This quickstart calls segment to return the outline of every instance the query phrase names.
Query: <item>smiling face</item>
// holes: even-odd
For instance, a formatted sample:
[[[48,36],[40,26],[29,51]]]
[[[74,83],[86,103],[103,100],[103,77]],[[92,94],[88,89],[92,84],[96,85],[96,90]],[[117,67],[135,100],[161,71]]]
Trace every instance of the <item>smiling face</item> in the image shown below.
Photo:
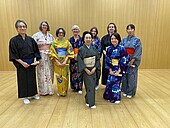
[[[91,32],[94,38],[97,34],[97,33],[96,29],[93,28],[91,31]]]
[[[118,45],[118,41],[116,37],[113,35],[111,37],[111,42],[114,47],[116,47]]]
[[[84,38],[84,40],[85,44],[89,46],[91,42],[92,38],[90,34],[86,34]]]
[[[26,34],[26,32],[27,26],[22,22],[20,22],[17,24],[17,28],[16,28],[19,34],[24,35],[22,34]]]
[[[135,31],[135,29],[130,27],[130,25],[127,30],[126,30],[128,34],[129,37],[130,35],[130,37],[134,35]]]
[[[79,30],[75,28],[75,29],[72,30],[74,36],[77,36],[79,34]]]
[[[62,29],[60,29],[58,35],[58,39],[60,40],[64,37],[64,33]]]
[[[45,32],[47,32],[48,26],[44,21],[41,26],[42,27],[42,31]]]
[[[110,33],[114,33],[115,32],[115,28],[114,24],[110,24],[108,27],[108,32]]]

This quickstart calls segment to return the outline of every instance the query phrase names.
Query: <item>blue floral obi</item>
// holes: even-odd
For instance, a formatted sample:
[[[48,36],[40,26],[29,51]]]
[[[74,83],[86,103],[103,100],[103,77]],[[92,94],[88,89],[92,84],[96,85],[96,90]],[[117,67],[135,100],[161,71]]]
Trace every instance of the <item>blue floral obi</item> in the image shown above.
[[[67,49],[65,48],[56,48],[56,53],[60,56],[66,56],[67,54]]]

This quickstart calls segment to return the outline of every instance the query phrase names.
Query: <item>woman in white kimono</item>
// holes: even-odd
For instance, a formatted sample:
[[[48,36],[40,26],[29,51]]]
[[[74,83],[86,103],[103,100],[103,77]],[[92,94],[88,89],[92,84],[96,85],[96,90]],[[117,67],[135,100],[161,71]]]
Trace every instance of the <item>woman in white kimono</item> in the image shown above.
[[[39,93],[44,96],[47,95],[53,95],[54,93],[53,86],[52,88],[54,74],[53,65],[49,57],[50,49],[51,44],[54,39],[54,37],[47,31],[50,31],[50,29],[49,25],[47,21],[42,21],[39,26],[40,32],[35,33],[32,37],[33,37],[36,42],[37,42],[40,53],[40,54],[42,58],[40,61],[39,65],[37,66],[38,80]]]

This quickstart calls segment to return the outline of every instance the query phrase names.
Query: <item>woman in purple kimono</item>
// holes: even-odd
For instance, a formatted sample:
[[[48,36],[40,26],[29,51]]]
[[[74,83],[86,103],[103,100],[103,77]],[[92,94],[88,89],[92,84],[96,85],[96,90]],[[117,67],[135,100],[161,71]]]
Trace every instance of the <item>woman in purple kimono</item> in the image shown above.
[[[124,38],[120,44],[124,46],[125,47],[130,58],[130,63],[126,74],[124,75],[122,83],[122,92],[124,92],[123,96],[127,96],[127,98],[133,98],[131,97],[135,96],[137,87],[138,69],[139,66],[141,61],[142,49],[142,45],[140,39],[134,35],[135,30],[135,26],[133,24],[129,24],[126,29],[128,36]]]
[[[121,43],[121,38],[119,34],[117,33],[113,33],[111,36],[111,46],[108,47],[106,53],[106,60],[105,58],[106,69],[110,70],[109,71],[109,73],[105,90],[103,96],[103,98],[111,102],[112,103],[120,103],[121,97],[121,93],[120,84],[122,79],[122,75],[125,71],[128,63],[128,58],[126,50],[123,46],[119,45],[120,41]]]

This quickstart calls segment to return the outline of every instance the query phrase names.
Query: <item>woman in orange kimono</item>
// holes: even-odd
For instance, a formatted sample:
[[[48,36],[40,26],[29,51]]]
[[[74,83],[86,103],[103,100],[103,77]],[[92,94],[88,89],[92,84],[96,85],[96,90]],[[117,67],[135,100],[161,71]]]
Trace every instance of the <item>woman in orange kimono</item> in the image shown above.
[[[69,41],[64,38],[65,36],[65,30],[62,28],[58,28],[56,31],[56,33],[57,39],[53,41],[50,50],[50,58],[54,64],[54,71],[56,75],[58,90],[58,96],[66,96],[67,94],[68,87],[69,81],[69,60],[70,58],[74,58],[74,52],[72,46]]]

